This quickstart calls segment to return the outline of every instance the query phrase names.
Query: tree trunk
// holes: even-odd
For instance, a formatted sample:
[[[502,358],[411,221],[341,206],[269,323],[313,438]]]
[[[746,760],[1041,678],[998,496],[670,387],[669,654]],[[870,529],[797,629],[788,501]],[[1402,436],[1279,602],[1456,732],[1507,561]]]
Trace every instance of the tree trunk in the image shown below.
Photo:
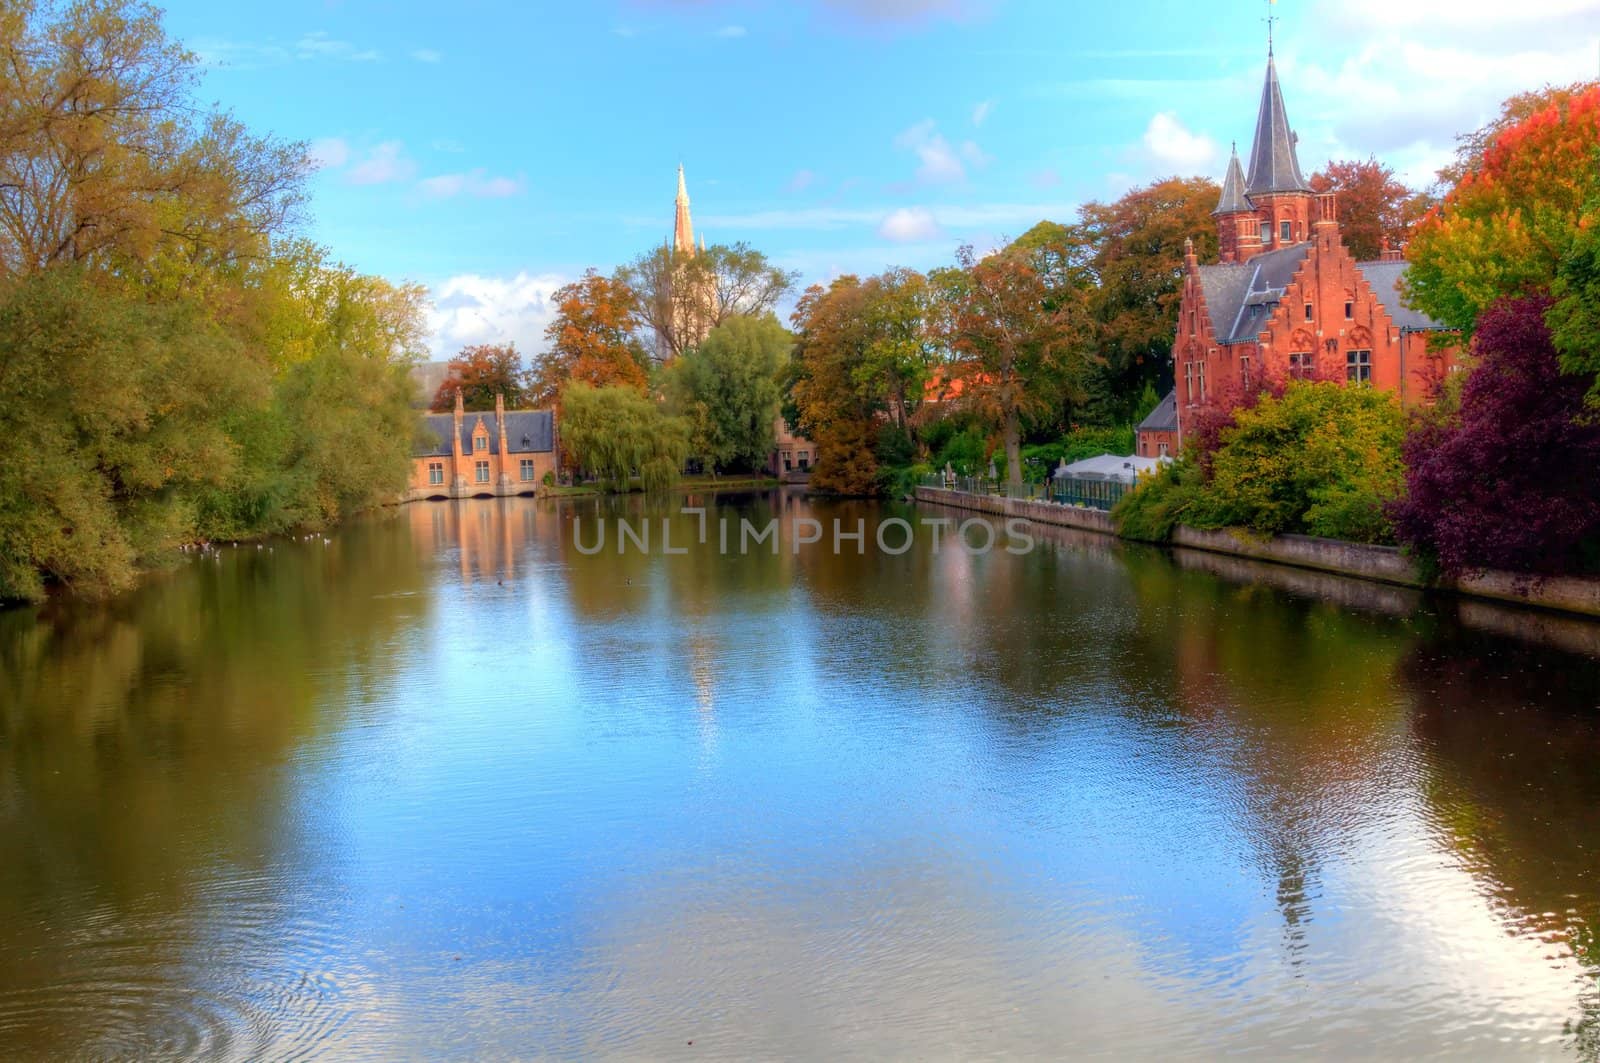
[[[1004,444],[1007,466],[1007,483],[1014,487],[1020,487],[1023,482],[1020,455],[1020,422],[1017,410],[1011,409],[1006,415],[1004,427]]]

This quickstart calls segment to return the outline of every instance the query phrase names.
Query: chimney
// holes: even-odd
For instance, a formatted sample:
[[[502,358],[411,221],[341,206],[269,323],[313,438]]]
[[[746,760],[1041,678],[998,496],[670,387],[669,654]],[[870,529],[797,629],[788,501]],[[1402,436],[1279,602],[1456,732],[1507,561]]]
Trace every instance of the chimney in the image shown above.
[[[1314,199],[1313,228],[1321,228],[1325,226],[1337,226],[1336,194],[1332,192],[1315,193]]]
[[[508,454],[506,421],[503,393],[497,393],[495,411],[499,440],[499,450],[502,462],[506,460],[505,456]]]
[[[1382,242],[1380,257],[1380,261],[1404,261],[1405,256],[1404,245],[1398,248],[1391,247],[1388,237],[1384,235]]]
[[[1187,270],[1192,271],[1196,269],[1198,265],[1192,237],[1186,237],[1184,243],[1185,265]]]
[[[455,406],[453,417],[454,427],[452,447],[452,452],[455,456],[460,457],[460,449],[461,433],[464,416],[464,402],[462,390],[458,387],[456,391]]]

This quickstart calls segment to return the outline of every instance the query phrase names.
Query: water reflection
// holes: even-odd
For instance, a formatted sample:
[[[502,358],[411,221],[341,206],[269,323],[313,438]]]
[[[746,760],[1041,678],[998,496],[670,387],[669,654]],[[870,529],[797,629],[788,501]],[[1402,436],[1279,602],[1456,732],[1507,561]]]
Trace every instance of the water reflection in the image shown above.
[[[412,505],[332,539],[223,552],[110,604],[0,614],[0,1050],[8,1056],[433,1056],[1043,1055],[1070,1049],[1170,1058],[1254,1049],[1275,1056],[1596,1054],[1600,680],[1592,625],[1482,607],[1433,604],[1410,592],[1049,530],[1026,556],[932,547],[924,529],[899,556],[875,549],[878,522],[972,515],[765,494],[693,499],[705,518],[631,500],[490,500]],[[861,523],[867,542],[717,551],[718,525],[773,520]],[[616,547],[616,519],[650,527],[654,551]],[[599,521],[614,522],[605,550],[589,551]]]

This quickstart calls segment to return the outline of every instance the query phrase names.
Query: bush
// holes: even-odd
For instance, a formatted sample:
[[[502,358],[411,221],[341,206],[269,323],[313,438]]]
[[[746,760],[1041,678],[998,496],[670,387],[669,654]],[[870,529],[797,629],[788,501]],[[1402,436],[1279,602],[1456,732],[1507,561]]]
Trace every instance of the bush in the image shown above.
[[[1177,524],[1186,522],[1185,517],[1201,498],[1204,488],[1202,471],[1192,461],[1181,459],[1158,469],[1156,473],[1142,478],[1139,484],[1116,504],[1112,511],[1112,517],[1122,537],[1149,542],[1164,542],[1170,539],[1173,529]]]
[[[1112,513],[1123,536],[1163,542],[1178,522],[1201,528],[1243,527],[1261,534],[1302,533],[1359,542],[1384,542],[1392,536],[1384,508],[1399,494],[1404,480],[1400,454],[1405,425],[1396,400],[1387,393],[1323,382],[1295,382],[1279,396],[1263,395],[1255,405],[1234,412],[1234,423],[1218,433],[1217,446],[1204,463],[1193,449],[1125,496]]]
[[[1390,393],[1326,382],[1297,382],[1288,386],[1281,397],[1265,396],[1255,407],[1237,412],[1234,425],[1220,433],[1220,445],[1212,457],[1204,495],[1191,520],[1198,527],[1241,526],[1262,534],[1301,533],[1368,543],[1393,540],[1384,508],[1401,493],[1403,482],[1401,452],[1405,422],[1395,397]]]
[[[1545,574],[1593,571],[1600,541],[1600,425],[1585,415],[1584,397],[1593,378],[1562,374],[1546,322],[1547,298],[1504,299],[1480,317],[1474,345],[1480,361],[1461,390],[1459,417],[1424,424],[1405,444],[1407,495],[1390,509],[1398,537],[1446,575],[1457,576],[1489,568]]]

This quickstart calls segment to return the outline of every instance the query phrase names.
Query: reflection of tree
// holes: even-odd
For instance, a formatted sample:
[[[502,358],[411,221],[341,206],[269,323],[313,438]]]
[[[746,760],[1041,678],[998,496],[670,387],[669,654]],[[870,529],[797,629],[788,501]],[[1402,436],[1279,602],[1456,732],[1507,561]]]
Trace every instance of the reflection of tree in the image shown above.
[[[52,1005],[7,1024],[7,1039],[26,1056],[81,1055],[103,1029],[74,1015],[76,993],[91,993],[84,1007],[108,1024],[110,1012],[92,1005],[94,990],[123,991],[97,963],[113,963],[143,986],[178,977],[185,961],[216,946],[182,928],[218,901],[206,888],[220,874],[288,888],[273,872],[285,849],[305,844],[290,808],[299,796],[283,787],[295,752],[337,724],[327,707],[356,704],[391,681],[396,660],[379,650],[424,613],[417,556],[398,525],[378,520],[351,526],[334,541],[226,549],[106,604],[55,602],[46,609],[0,613],[0,957],[0,1001],[31,999]],[[163,1015],[122,1015],[159,1037]],[[281,910],[269,898],[251,893],[263,912]],[[124,950],[111,957],[95,945],[104,940]],[[190,984],[170,987],[180,997],[198,991]],[[138,994],[128,998],[155,1009],[159,1002]]]
[[[1412,729],[1429,762],[1427,799],[1439,823],[1467,857],[1474,872],[1522,934],[1565,941],[1590,978],[1581,1000],[1584,1017],[1571,1032],[1585,1058],[1600,1058],[1600,906],[1600,717],[1600,660],[1473,634],[1449,633],[1416,646],[1396,673],[1413,700]]]

